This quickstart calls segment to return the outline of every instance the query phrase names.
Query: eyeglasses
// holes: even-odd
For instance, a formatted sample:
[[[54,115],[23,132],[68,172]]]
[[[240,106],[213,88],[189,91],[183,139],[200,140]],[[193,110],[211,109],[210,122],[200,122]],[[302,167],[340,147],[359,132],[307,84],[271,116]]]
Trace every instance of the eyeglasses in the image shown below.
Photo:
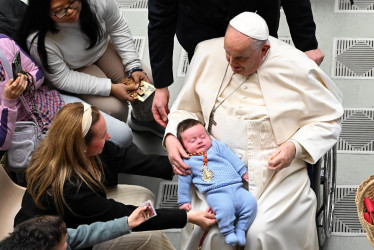
[[[52,16],[55,16],[60,19],[64,17],[67,13],[67,10],[70,9],[74,10],[74,9],[78,8],[80,1],[81,0],[74,0],[65,8],[63,8],[59,10],[54,13],[51,13]]]

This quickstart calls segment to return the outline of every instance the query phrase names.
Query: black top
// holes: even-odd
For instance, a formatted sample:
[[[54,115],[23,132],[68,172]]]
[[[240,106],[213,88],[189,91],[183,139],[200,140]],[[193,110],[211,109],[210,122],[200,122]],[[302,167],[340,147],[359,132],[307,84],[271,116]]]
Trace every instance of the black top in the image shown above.
[[[149,22],[148,31],[150,58],[153,78],[156,88],[161,88],[169,86],[173,83],[172,60],[174,41],[174,35],[176,34],[179,42],[188,53],[190,60],[198,43],[205,40],[223,36],[230,20],[237,15],[245,11],[255,11],[264,18],[268,25],[271,36],[277,37],[277,31],[279,26],[280,10],[280,4],[282,4],[287,20],[292,38],[296,48],[305,51],[319,48],[315,35],[315,25],[311,8],[310,0],[281,0],[259,0],[160,0],[149,0],[148,7],[148,14]]]
[[[105,192],[98,190],[94,192],[83,182],[80,186],[75,178],[72,182],[66,181],[64,187],[64,196],[73,213],[66,207],[64,207],[64,214],[62,217],[68,228],[75,228],[82,224],[90,224],[94,222],[111,220],[125,216],[129,216],[136,206],[122,204],[111,199],[107,199]],[[156,230],[172,228],[183,228],[187,222],[187,215],[184,210],[174,209],[156,209],[157,215],[134,229],[134,231],[139,231]],[[15,218],[15,225],[33,217],[41,215],[57,215],[57,211],[52,196],[46,195],[43,203],[46,209],[41,209],[36,206],[30,194],[26,191],[23,198],[21,208]]]

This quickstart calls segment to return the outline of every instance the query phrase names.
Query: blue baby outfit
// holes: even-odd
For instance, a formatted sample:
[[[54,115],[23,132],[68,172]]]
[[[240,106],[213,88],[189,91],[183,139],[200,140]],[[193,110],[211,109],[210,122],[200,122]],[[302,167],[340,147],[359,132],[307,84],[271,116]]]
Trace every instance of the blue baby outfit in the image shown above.
[[[246,242],[245,232],[252,223],[255,217],[257,209],[257,203],[254,197],[246,190],[242,186],[242,176],[247,170],[245,165],[236,154],[223,143],[212,139],[212,146],[207,152],[207,169],[211,170],[214,174],[213,178],[210,182],[205,181],[201,178],[203,159],[203,155],[196,155],[192,156],[188,159],[184,159],[184,162],[191,167],[191,175],[181,176],[178,177],[178,204],[191,203],[190,194],[190,186],[192,182],[201,193],[205,194],[208,204],[215,213],[219,228],[221,232],[225,237],[226,242],[231,245],[235,245],[238,243],[243,246]],[[238,215],[238,220],[235,227],[234,222]]]

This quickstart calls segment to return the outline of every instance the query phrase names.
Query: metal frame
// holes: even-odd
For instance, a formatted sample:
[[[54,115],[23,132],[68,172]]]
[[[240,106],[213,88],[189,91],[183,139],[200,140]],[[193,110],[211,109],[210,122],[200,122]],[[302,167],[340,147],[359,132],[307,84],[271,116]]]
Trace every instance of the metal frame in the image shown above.
[[[334,208],[335,200],[336,178],[336,145],[328,151],[316,164],[312,165],[312,187],[316,195],[317,199],[316,223],[317,227],[319,245],[322,247],[325,243],[327,239],[331,234],[333,219]]]

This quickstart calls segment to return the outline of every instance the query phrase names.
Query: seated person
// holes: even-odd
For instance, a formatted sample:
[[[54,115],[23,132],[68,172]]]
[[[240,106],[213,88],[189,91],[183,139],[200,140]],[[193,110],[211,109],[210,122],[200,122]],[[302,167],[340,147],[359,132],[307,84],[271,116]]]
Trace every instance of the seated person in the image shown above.
[[[24,93],[28,83],[33,84],[36,91],[34,95],[38,104],[44,104],[49,103],[48,110],[39,110],[44,122],[50,123],[57,111],[64,105],[64,101],[58,92],[54,90],[48,90],[46,87],[42,86],[44,79],[43,72],[25,52],[9,37],[3,34],[0,34],[0,103],[1,101],[0,110],[1,123],[0,136],[0,150],[7,150],[9,147],[14,134],[15,122],[18,121],[33,120],[27,108],[21,100],[20,96]],[[23,71],[27,72],[27,74],[20,74],[16,76],[13,76],[12,67],[12,62],[17,52],[20,52],[21,63]],[[40,97],[47,93],[55,98],[47,99]],[[29,102],[29,106],[33,105]]]
[[[30,82],[34,82],[36,90],[35,95],[39,112],[45,122],[49,125],[57,112],[65,103],[81,102],[82,100],[74,96],[59,93],[55,90],[49,90],[46,86],[42,86],[44,79],[44,72],[18,45],[15,41],[6,35],[0,34],[0,51],[4,56],[0,56],[0,93],[0,102],[1,100],[0,113],[1,120],[0,129],[0,150],[7,150],[11,144],[16,121],[32,120],[27,110],[19,97],[24,92],[23,89],[26,88],[26,76],[20,76],[12,80],[11,63],[17,52],[20,52],[22,69],[27,72]],[[131,131],[125,123],[103,112],[101,112],[106,122],[108,131],[112,136],[106,144],[104,152],[100,156],[103,161],[106,173],[106,184],[115,186],[118,182],[118,173],[130,173],[157,177],[171,180],[173,175],[167,156],[162,156],[150,154],[145,154],[132,142],[133,136]],[[117,160],[125,156],[125,160]],[[161,172],[166,169],[171,170]]]
[[[191,175],[179,176],[178,183],[178,203],[181,204],[180,208],[189,211],[191,210],[190,187],[192,181],[200,192],[206,195],[207,203],[216,215],[216,217],[220,231],[225,237],[225,242],[233,246],[238,244],[243,247],[246,243],[246,237],[245,233],[255,218],[257,206],[255,198],[246,190],[242,186],[242,178],[248,180],[248,173],[245,164],[225,144],[215,140],[211,140],[203,125],[199,121],[192,119],[187,119],[179,123],[177,130],[177,137],[190,157],[183,162],[191,167]],[[234,227],[236,215],[238,218]]]
[[[21,208],[15,218],[15,226],[38,215],[56,215],[61,216],[68,227],[75,228],[83,224],[90,224],[97,221],[106,221],[130,215],[137,207],[131,205],[127,205],[112,199],[108,199],[104,184],[106,177],[98,155],[102,153],[105,144],[110,138],[104,118],[97,108],[84,103],[77,102],[68,104],[61,108],[52,123],[46,136],[36,149],[26,172],[27,188],[22,200]],[[143,223],[133,230],[138,231],[157,230],[171,228],[183,228],[188,221],[206,227],[215,223],[214,215],[208,212],[200,211],[188,212],[178,209],[156,209],[157,216]],[[148,247],[153,241],[157,241],[172,246],[162,231],[152,231],[150,235],[141,235],[133,239]],[[165,168],[161,165],[155,165],[154,170],[150,169],[149,174],[171,175],[172,171],[171,166]],[[128,159],[124,156],[117,159],[119,165],[126,165]],[[145,171],[141,163],[142,159],[138,159],[139,165],[134,171]],[[130,185],[127,192],[131,192]]]
[[[127,217],[127,216],[105,222],[96,222],[89,225],[84,224],[79,226],[75,229],[67,228],[61,217],[48,215],[32,218],[16,226],[13,232],[7,237],[0,242],[0,249],[4,250],[9,249],[47,250],[54,249],[62,250],[63,249],[79,249],[92,246],[105,241],[127,234],[131,233],[132,229],[147,220],[144,213],[147,208],[143,206],[140,206]]]
[[[189,166],[182,160],[189,157],[176,137],[177,125],[183,120],[190,118],[198,120],[204,124],[212,138],[221,141],[230,147],[248,167],[248,189],[257,201],[257,210],[256,217],[246,234],[248,239],[244,250],[255,249],[286,250],[293,249],[318,250],[318,243],[315,219],[316,207],[316,197],[310,185],[306,164],[317,162],[336,142],[341,130],[339,119],[343,113],[342,94],[331,79],[304,53],[290,45],[270,36],[266,21],[256,13],[244,12],[233,18],[227,28],[225,37],[213,39],[199,43],[186,76],[184,86],[171,109],[164,142],[167,149],[170,161],[176,174],[185,175],[189,173]],[[214,225],[206,236],[201,250],[211,249],[230,250],[235,248],[225,243],[224,237]],[[187,225],[182,231],[182,249],[197,249],[204,230]],[[191,203],[193,210],[207,207],[205,196],[197,192],[191,192]]]
[[[46,78],[58,89],[76,95],[86,102],[96,106],[104,112],[126,123],[128,116],[128,101],[132,106],[131,118],[128,123],[133,130],[149,131],[161,137],[163,136],[164,129],[155,122],[151,109],[153,99],[153,95],[143,102],[134,99],[129,93],[139,88],[141,81],[151,82],[149,77],[144,72],[132,35],[124,17],[115,0],[71,0],[67,1],[55,0],[29,0],[26,11],[20,26],[20,41],[23,48],[30,51],[30,55],[36,59],[46,73]],[[137,85],[131,86],[121,83],[126,76],[132,77]]]

